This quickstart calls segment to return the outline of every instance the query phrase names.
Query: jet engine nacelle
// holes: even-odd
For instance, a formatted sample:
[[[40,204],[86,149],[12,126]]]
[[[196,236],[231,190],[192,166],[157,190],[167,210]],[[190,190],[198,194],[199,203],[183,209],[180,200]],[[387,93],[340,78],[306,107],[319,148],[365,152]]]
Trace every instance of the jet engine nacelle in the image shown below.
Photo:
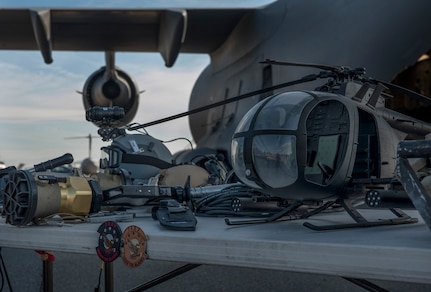
[[[105,107],[112,107],[116,106],[124,108],[125,116],[121,119],[113,122],[111,126],[114,127],[120,127],[131,122],[133,119],[137,111],[139,102],[139,90],[137,85],[133,79],[126,73],[117,67],[111,68],[108,66],[104,66],[89,76],[84,86],[82,94],[84,106],[86,111],[91,108],[96,106]]]

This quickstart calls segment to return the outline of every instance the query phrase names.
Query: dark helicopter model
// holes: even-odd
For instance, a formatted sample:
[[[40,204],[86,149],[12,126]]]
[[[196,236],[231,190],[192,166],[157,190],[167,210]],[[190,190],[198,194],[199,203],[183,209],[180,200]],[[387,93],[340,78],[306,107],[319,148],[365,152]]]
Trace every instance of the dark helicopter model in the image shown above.
[[[426,140],[431,129],[431,124],[385,108],[386,100],[392,98],[387,92],[389,88],[394,92],[402,92],[426,104],[431,103],[429,98],[392,84],[366,77],[364,68],[353,69],[318,65],[281,62],[268,60],[262,63],[281,65],[300,66],[321,68],[330,70],[306,76],[297,82],[309,82],[319,78],[329,78],[327,83],[313,91],[289,91],[270,96],[253,107],[244,117],[236,129],[232,139],[232,162],[235,173],[241,181],[252,187],[274,195],[303,203],[309,201],[326,201],[316,212],[320,212],[339,202],[361,226],[413,222],[405,214],[393,208],[402,207],[411,208],[415,205],[420,211],[425,220],[430,224],[430,205],[429,162],[426,158],[431,144]],[[357,196],[364,198],[369,207],[389,208],[401,219],[391,222],[368,222],[356,211],[351,202]],[[348,224],[335,228],[343,228],[355,225]],[[307,224],[308,227],[318,229],[322,228]],[[421,140],[402,141],[407,138]],[[410,163],[407,158],[415,158]]]

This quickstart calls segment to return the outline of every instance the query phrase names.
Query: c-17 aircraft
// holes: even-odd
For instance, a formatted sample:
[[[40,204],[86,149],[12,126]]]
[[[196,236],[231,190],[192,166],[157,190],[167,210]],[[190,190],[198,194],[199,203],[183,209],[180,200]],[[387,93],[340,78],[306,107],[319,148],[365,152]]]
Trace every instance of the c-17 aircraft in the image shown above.
[[[53,62],[53,52],[60,50],[105,52],[106,64],[87,79],[82,94],[88,118],[101,128],[99,132],[104,139],[113,140],[113,146],[105,148],[108,158],[100,162],[110,176],[98,178],[101,185],[106,184],[101,200],[126,202],[116,196],[126,184],[128,191],[140,191],[155,170],[137,165],[149,163],[157,170],[172,167],[172,158],[179,164],[189,162],[199,155],[224,155],[227,171],[231,168],[238,181],[258,191],[288,201],[285,209],[273,215],[275,220],[302,205],[322,201],[327,202],[296,218],[305,218],[336,204],[341,204],[361,226],[377,225],[362,218],[348,201],[349,197],[367,193],[371,205],[384,201],[399,218],[379,223],[387,224],[415,222],[394,207],[409,205],[411,200],[429,226],[429,199],[418,202],[414,199],[424,194],[424,187],[414,180],[403,179],[416,172],[427,172],[427,136],[431,131],[431,125],[423,113],[429,103],[423,95],[429,95],[429,53],[431,49],[431,40],[426,37],[431,24],[427,14],[431,5],[426,1],[308,1],[280,0],[264,7],[237,9],[6,9],[0,10],[0,50],[39,50],[46,64]],[[172,67],[179,53],[196,53],[209,54],[211,62],[196,81],[189,102],[190,112],[177,115],[189,115],[190,128],[197,146],[193,152],[171,155],[151,137],[126,135],[116,129],[134,130],[160,122],[128,126],[138,109],[139,91],[133,78],[115,65],[115,52],[160,52],[167,67]],[[32,171],[9,171],[3,190],[4,211],[8,224],[26,225],[42,214],[36,206],[18,206],[11,204],[19,195],[11,185],[23,186],[29,192],[23,200],[30,204],[37,193],[45,193],[44,189],[33,189],[33,181],[48,181],[50,185],[65,183],[63,178],[45,175],[44,171],[52,166],[39,165]],[[414,168],[410,170],[406,158],[420,158]],[[228,221],[228,225],[257,222],[252,220]],[[390,82],[419,93],[404,90],[402,95]],[[90,198],[92,207],[101,202]],[[326,227],[307,225],[320,231]],[[329,228],[353,227],[348,224]],[[95,184],[89,180],[94,195]],[[398,144],[404,140],[415,143]],[[71,183],[67,188],[79,188]]]
[[[401,178],[411,174],[404,158],[412,158],[409,149],[418,145],[396,147],[403,140],[424,141],[431,130],[431,124],[424,119],[423,110],[428,100],[422,95],[429,95],[428,74],[431,40],[426,37],[431,24],[426,14],[431,5],[426,1],[334,1],[330,2],[281,0],[260,8],[225,9],[0,9],[0,30],[1,50],[39,50],[46,64],[53,62],[53,50],[105,51],[106,64],[87,79],[82,93],[89,120],[99,126],[102,138],[113,140],[113,147],[105,149],[110,158],[101,162],[104,169],[116,169],[126,165],[136,172],[134,159],[150,163],[157,169],[174,159],[180,165],[199,155],[224,155],[227,168],[231,167],[238,180],[259,191],[290,201],[287,210],[293,211],[306,201],[327,201],[318,211],[339,203],[350,212],[359,225],[370,226],[377,222],[365,222],[345,199],[357,193],[369,191],[371,201],[383,193],[388,195],[390,203],[398,199],[397,195],[405,191],[428,225],[429,203],[416,202],[409,193],[424,192],[420,184],[405,185]],[[138,108],[139,92],[133,78],[115,65],[115,52],[160,52],[167,67],[172,67],[179,53],[196,53],[209,54],[211,62],[196,81],[189,102],[189,123],[197,147],[192,153],[184,152],[171,157],[153,140],[122,135],[115,130],[131,122]],[[14,209],[6,220],[15,225],[27,224],[33,217]],[[147,150],[156,146],[155,160],[138,159],[126,151],[137,152],[144,144]],[[150,169],[143,177],[132,176],[131,180],[140,185],[154,171]],[[413,219],[393,210],[402,223],[411,223]],[[123,149],[123,161],[113,160],[118,156],[115,147]],[[422,159],[414,170],[424,170],[428,162]],[[404,90],[402,95],[390,82],[419,93]],[[17,180],[30,180],[29,175],[21,173]],[[425,158],[430,154],[420,151],[414,157]],[[128,130],[138,129],[142,126],[130,126]],[[232,225],[245,222],[229,221]],[[141,125],[150,126],[161,121]],[[105,111],[111,115],[106,120]],[[132,142],[139,142],[136,149]],[[386,89],[394,90],[389,94]]]

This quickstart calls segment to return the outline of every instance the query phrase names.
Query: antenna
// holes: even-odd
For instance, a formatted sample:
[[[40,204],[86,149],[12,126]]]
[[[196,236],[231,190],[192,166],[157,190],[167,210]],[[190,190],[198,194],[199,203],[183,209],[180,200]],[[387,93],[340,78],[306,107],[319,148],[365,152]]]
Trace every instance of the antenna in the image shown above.
[[[89,145],[88,152],[88,157],[91,161],[92,144],[92,138],[95,137],[99,137],[97,136],[92,136],[91,133],[86,136],[79,136],[69,137],[65,137],[65,139],[88,139],[89,144],[87,145]]]

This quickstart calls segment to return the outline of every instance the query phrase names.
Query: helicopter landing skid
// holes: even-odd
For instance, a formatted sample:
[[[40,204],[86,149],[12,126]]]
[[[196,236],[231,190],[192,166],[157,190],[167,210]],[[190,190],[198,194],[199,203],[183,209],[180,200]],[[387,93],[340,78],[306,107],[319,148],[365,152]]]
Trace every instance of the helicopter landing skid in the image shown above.
[[[346,199],[339,199],[333,202],[335,203],[339,203],[356,222],[356,223],[339,224],[327,225],[321,226],[312,224],[308,222],[304,222],[302,225],[313,230],[318,231],[334,230],[343,229],[365,227],[370,227],[386,225],[390,225],[409,224],[418,222],[418,218],[413,218],[408,215],[398,208],[390,208],[389,210],[397,216],[396,218],[379,220],[375,221],[370,221],[366,220],[352,204],[350,200]]]

